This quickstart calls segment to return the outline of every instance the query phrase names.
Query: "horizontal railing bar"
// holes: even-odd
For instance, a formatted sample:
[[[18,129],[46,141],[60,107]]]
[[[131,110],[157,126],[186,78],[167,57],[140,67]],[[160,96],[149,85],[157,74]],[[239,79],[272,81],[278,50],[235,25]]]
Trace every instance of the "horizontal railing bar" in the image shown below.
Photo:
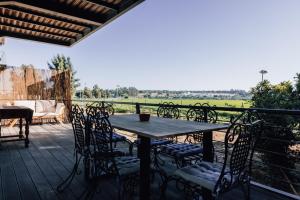
[[[214,106],[210,107],[206,106],[183,105],[176,104],[174,105],[167,105],[171,107],[184,108],[188,108],[186,109],[193,108],[199,108],[211,110],[220,111],[227,111],[238,112],[251,111],[259,113],[273,114],[277,114],[292,115],[300,116],[300,110],[296,109],[276,109],[256,108],[243,108],[223,107],[218,107]],[[138,104],[141,106],[153,106],[157,107],[162,105],[163,104],[151,103],[140,103],[128,102],[108,101],[93,100],[93,102],[101,102],[115,104],[134,105]],[[89,100],[74,100],[72,101],[91,102],[90,100]]]
[[[267,186],[263,184],[253,181],[251,181],[251,185],[253,185],[260,188],[265,189],[270,191],[281,195],[284,196],[288,197],[292,199],[300,200],[299,196],[297,195],[282,191],[283,190],[279,190],[269,186]]]

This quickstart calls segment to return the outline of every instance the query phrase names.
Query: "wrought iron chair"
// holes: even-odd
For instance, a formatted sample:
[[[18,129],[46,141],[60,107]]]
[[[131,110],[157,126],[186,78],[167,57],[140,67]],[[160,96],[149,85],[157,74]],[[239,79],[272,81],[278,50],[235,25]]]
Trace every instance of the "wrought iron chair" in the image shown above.
[[[258,120],[254,122],[247,122],[245,116],[250,113],[245,113],[234,121],[226,133],[224,141],[225,142],[224,159],[224,163],[215,163],[203,161],[197,164],[184,167],[175,171],[174,175],[167,178],[162,186],[162,196],[163,198],[168,182],[172,180],[177,181],[177,185],[182,184],[184,192],[192,198],[196,198],[203,193],[203,189],[211,191],[213,196],[217,199],[222,194],[238,186],[244,187],[245,183],[248,189],[244,190],[246,199],[250,199],[250,185],[252,161],[253,154],[255,147],[263,128],[262,120]]]
[[[114,110],[111,104],[103,106],[101,106],[101,104],[97,102],[97,103],[89,105],[86,108],[86,114],[89,115],[94,115],[98,112],[104,116],[108,118],[110,114],[114,115]],[[117,143],[124,142],[122,143],[127,143],[129,148],[129,154],[132,155],[133,147],[133,143],[124,136],[119,134],[114,131],[113,132],[112,137],[112,141],[113,143],[115,148],[117,147]]]
[[[137,180],[139,172],[139,159],[133,156],[124,156],[121,152],[114,150],[113,143],[113,134],[111,125],[108,118],[100,112],[89,112],[87,116],[87,129],[89,133],[91,141],[91,145],[89,146],[86,165],[89,170],[88,174],[89,174],[91,180],[97,180],[97,178],[105,176],[112,176],[117,178],[119,193],[119,198],[125,195],[132,195],[137,184]],[[91,197],[95,191],[97,187],[92,187],[89,195],[87,195]]]
[[[185,143],[174,143],[161,146],[160,150],[163,155],[166,155],[173,158],[178,168],[201,161],[203,149],[202,146],[203,132],[198,132],[200,133],[188,135],[185,140]],[[205,110],[201,108],[190,108],[187,112],[186,118],[188,120],[200,122],[210,122],[215,123],[217,120],[217,113],[213,110],[211,109]],[[208,106],[208,104],[200,104],[198,103],[193,106]]]
[[[87,139],[85,136],[85,132],[84,127],[85,119],[83,111],[78,105],[72,105],[70,113],[70,122],[71,120],[74,136],[75,145],[74,149],[75,161],[73,168],[71,172],[64,181],[57,186],[57,191],[60,192],[64,191],[70,184],[74,178],[77,172],[77,174],[79,173],[78,168],[80,163],[82,159],[85,155],[87,148]]]
[[[187,111],[186,118],[187,120],[201,122],[216,123],[218,119],[218,113],[207,103],[199,104],[201,103],[197,103],[193,106],[197,106],[199,108],[191,108]],[[203,139],[203,133],[200,133],[200,132],[196,134],[188,134],[186,137],[185,142],[192,143],[190,144],[194,143],[199,144],[197,143],[202,143]],[[205,107],[205,109],[202,108]]]

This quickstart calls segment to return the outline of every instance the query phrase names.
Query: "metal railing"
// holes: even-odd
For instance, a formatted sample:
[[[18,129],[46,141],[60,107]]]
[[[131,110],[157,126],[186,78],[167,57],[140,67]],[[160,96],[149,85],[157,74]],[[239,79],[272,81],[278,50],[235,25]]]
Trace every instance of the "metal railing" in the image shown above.
[[[206,116],[210,110],[214,110],[218,115],[217,123],[229,123],[237,116],[241,113],[247,111],[254,112],[261,116],[267,123],[267,129],[269,133],[262,136],[253,160],[253,180],[261,185],[262,184],[272,188],[296,195],[300,195],[300,110],[275,109],[253,108],[239,108],[227,107],[205,106],[183,105],[178,105],[169,105],[180,109],[180,119],[186,119],[186,114],[187,110],[192,108],[197,109],[202,109]],[[121,102],[111,101],[92,101],[104,105],[111,105],[114,109],[115,113],[123,112],[137,113],[146,112],[155,115],[158,107],[163,104],[147,103]],[[293,126],[282,126],[282,123],[276,124],[268,120],[273,118],[284,119],[288,118],[293,120]],[[216,152],[222,154],[222,140],[218,139],[214,141],[217,145]],[[73,103],[84,105],[91,102],[88,100],[73,100]],[[221,137],[224,132],[217,132]]]

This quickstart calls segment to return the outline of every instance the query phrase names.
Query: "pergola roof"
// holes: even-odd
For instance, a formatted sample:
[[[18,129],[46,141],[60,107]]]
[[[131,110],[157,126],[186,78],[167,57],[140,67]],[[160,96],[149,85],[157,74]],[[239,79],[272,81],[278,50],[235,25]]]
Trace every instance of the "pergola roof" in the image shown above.
[[[6,36],[37,41],[61,45],[70,46],[79,41],[88,35],[97,30],[143,1],[144,0],[20,0],[10,1],[0,0],[0,36]]]

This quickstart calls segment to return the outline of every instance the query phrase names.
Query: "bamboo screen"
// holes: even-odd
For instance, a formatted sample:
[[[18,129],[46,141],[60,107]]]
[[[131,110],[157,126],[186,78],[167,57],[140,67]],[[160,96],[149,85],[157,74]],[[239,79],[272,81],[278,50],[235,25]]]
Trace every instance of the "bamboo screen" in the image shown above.
[[[70,75],[69,71],[60,72],[55,70],[40,69],[36,69],[32,66],[23,66],[21,67],[12,67],[0,68],[0,100],[2,103],[6,102],[10,102],[14,100],[55,100],[59,102],[64,102],[69,105],[71,98]]]

